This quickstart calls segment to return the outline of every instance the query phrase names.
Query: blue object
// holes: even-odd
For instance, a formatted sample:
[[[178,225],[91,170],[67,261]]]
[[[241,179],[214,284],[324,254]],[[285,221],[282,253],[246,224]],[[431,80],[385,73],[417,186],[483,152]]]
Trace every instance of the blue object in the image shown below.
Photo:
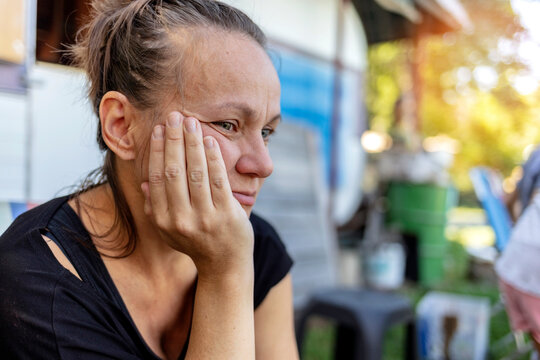
[[[333,103],[333,93],[335,70],[332,63],[315,59],[283,49],[272,56],[281,84],[281,107],[283,120],[305,126],[316,130],[320,137],[320,155],[323,160],[323,167],[327,182],[330,177],[330,167],[332,147],[332,125]]]
[[[9,202],[11,210],[13,220],[14,219],[20,215],[28,210],[28,205],[27,203],[13,202]]]
[[[486,167],[474,167],[469,173],[476,195],[487,215],[488,221],[495,233],[497,250],[502,252],[506,246],[509,240],[511,231],[513,224],[508,211],[502,199],[501,182],[500,176],[492,170]]]
[[[522,166],[522,173],[523,175],[521,179],[517,184],[517,188],[521,205],[522,213],[529,204],[532,198],[535,191],[540,188],[540,147],[537,147],[530,155],[527,160]]]

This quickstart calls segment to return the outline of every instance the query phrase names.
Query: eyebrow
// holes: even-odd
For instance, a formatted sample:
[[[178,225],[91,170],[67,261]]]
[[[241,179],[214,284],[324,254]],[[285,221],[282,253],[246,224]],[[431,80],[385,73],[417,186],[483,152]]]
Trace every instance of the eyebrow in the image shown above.
[[[240,102],[227,102],[217,106],[217,108],[221,110],[224,109],[232,109],[230,108],[236,109],[241,111],[243,115],[247,118],[252,118],[255,116],[255,112],[248,104]],[[267,123],[267,124],[271,123],[275,121],[281,121],[282,117],[281,114],[277,114],[271,118]]]
[[[277,123],[281,122],[282,118],[281,114],[277,114],[268,121],[267,124],[269,124],[276,121],[279,122]]]

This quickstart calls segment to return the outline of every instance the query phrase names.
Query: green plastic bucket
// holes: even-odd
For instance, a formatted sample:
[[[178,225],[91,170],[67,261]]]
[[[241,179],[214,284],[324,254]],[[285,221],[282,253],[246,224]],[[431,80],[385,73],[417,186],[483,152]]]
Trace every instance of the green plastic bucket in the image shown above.
[[[389,185],[387,194],[389,209],[387,216],[387,225],[397,227],[402,233],[413,234],[418,238],[418,272],[419,282],[424,285],[433,285],[444,278],[444,258],[447,242],[445,235],[445,229],[447,221],[447,211],[457,203],[457,191],[452,187],[445,187],[427,184],[415,184],[400,182],[394,182]]]
[[[420,244],[418,249],[419,255],[418,257],[419,261],[419,278],[422,284],[427,285],[435,284],[444,278],[445,274],[445,259],[447,247],[447,243],[443,243],[441,244]]]

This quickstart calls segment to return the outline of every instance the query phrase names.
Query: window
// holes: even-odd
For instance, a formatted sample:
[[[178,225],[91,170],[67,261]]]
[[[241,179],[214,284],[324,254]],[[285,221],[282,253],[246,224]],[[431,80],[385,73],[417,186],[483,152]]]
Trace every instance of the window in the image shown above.
[[[26,9],[24,0],[0,0],[0,13],[3,14],[0,24],[0,90],[15,92],[25,92],[24,81],[24,65],[26,49],[25,33],[26,19]]]
[[[67,49],[67,46],[73,44],[75,40],[76,34],[88,12],[89,8],[89,0],[37,0],[37,7],[36,51],[36,60],[41,61],[63,64],[68,64],[69,60],[63,55],[63,51]]]

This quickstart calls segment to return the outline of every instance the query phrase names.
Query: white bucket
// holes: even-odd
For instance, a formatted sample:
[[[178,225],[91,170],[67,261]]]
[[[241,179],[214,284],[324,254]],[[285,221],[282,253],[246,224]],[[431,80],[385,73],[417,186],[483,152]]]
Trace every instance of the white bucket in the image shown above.
[[[389,290],[396,289],[402,286],[404,281],[405,265],[405,252],[402,244],[395,242],[389,242],[363,247],[362,252],[364,277],[368,286],[384,290]]]

